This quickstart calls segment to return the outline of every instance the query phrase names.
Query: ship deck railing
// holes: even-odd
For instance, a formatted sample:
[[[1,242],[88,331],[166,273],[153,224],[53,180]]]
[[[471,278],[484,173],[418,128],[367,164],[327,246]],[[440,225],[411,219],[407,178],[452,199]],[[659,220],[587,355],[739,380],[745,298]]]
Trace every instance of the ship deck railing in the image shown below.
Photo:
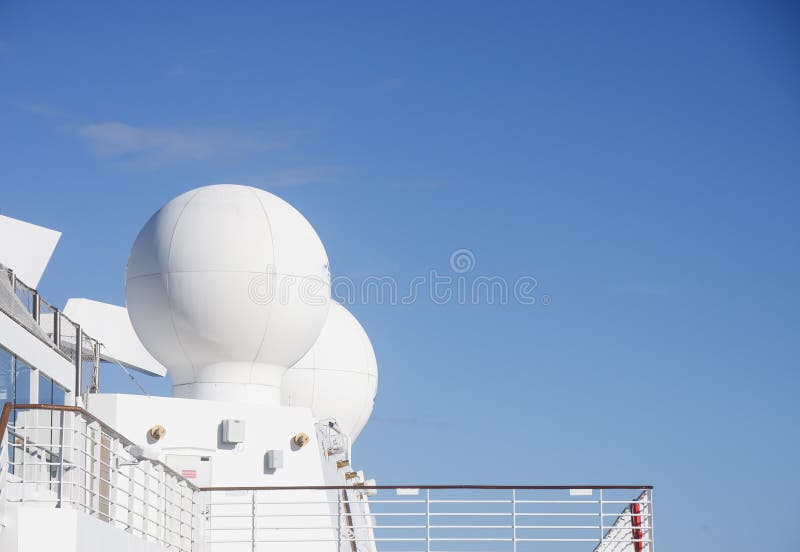
[[[75,396],[81,396],[90,391],[95,392],[99,389],[100,342],[85,333],[81,326],[43,298],[37,289],[29,286],[19,279],[12,269],[0,264],[0,311],[75,366]]]
[[[654,551],[652,485],[366,485],[359,483],[337,486],[198,487],[162,462],[138,457],[135,444],[80,407],[6,404],[0,417],[0,507],[7,504],[76,509],[169,550],[184,552],[258,550],[353,552],[534,552],[546,551],[649,552]]]

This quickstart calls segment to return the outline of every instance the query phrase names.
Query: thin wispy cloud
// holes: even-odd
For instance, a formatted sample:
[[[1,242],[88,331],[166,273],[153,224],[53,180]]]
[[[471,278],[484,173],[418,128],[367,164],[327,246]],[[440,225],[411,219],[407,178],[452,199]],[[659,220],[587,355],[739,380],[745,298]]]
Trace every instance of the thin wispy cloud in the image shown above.
[[[20,106],[24,111],[40,117],[51,118],[60,116],[64,114],[63,110],[57,107],[48,104],[32,103],[27,103]]]
[[[76,136],[86,143],[92,153],[102,157],[118,158],[126,168],[153,169],[186,162],[207,160],[218,156],[235,155],[268,150],[273,145],[245,133],[227,130],[186,129],[140,126],[136,126],[120,122],[103,122],[76,126],[69,129]]]

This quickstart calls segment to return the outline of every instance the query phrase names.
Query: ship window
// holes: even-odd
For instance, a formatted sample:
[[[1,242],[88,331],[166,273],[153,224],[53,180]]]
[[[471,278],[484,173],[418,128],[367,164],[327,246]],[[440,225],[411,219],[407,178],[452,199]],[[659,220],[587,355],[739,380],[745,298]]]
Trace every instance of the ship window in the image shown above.
[[[65,388],[61,387],[61,386],[54,382],[53,385],[53,397],[52,404],[57,405],[66,405],[66,392]]]
[[[53,404],[53,381],[49,378],[40,373],[39,376],[39,381],[38,402],[41,404]]]
[[[18,404],[26,404],[31,402],[31,383],[30,378],[31,368],[20,359],[16,357],[15,366],[14,397],[14,402]]]
[[[13,357],[10,352],[1,347],[0,348],[0,404],[13,401]]]

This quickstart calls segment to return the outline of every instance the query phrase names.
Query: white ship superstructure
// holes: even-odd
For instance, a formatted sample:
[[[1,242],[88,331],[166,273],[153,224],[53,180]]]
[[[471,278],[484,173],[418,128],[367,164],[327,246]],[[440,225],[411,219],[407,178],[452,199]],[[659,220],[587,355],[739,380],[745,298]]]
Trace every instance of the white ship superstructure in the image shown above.
[[[332,552],[593,550],[642,552],[653,550],[652,488],[647,486],[446,486],[411,484],[381,486],[359,469],[352,457],[353,444],[369,419],[377,391],[377,361],[366,331],[345,307],[331,300],[327,252],[312,226],[298,211],[269,192],[240,185],[217,185],[194,189],[165,204],[144,226],[134,244],[126,269],[126,308],[82,298],[70,299],[62,310],[49,304],[35,289],[59,237],[58,232],[0,216],[0,401],[5,403],[0,420],[0,550],[12,552],[57,551],[289,551]],[[172,398],[101,392],[100,365],[115,365],[122,370],[172,377]]]

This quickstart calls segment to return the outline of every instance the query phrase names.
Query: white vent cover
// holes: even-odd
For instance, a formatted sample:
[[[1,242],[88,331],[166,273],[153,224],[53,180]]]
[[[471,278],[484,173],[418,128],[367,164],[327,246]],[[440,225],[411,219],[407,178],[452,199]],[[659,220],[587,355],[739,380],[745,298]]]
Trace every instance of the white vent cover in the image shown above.
[[[222,439],[225,443],[234,444],[243,443],[245,439],[245,423],[243,420],[231,419],[225,419],[222,423]]]

